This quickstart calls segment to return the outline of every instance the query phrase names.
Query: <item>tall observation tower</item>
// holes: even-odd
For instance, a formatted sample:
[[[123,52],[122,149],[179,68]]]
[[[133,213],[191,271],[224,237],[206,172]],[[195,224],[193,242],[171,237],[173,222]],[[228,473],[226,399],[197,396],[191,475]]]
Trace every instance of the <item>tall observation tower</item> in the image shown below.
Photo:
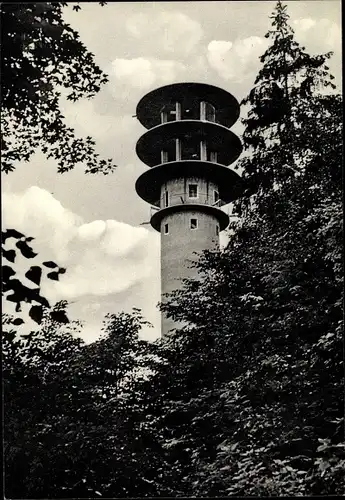
[[[198,258],[194,253],[219,248],[219,232],[228,227],[229,217],[220,207],[235,200],[242,192],[241,179],[234,171],[226,167],[238,159],[242,149],[240,139],[228,129],[238,120],[240,109],[238,101],[229,93],[221,89],[210,85],[198,83],[178,83],[159,88],[145,95],[137,105],[136,115],[142,125],[148,129],[139,139],[136,146],[137,155],[150,169],[137,178],[136,187],[137,194],[153,207],[151,221],[152,227],[161,233],[161,291],[163,300],[165,294],[182,287],[182,279],[197,277],[197,271],[190,263]],[[162,335],[166,335],[168,331],[179,326],[162,314]]]

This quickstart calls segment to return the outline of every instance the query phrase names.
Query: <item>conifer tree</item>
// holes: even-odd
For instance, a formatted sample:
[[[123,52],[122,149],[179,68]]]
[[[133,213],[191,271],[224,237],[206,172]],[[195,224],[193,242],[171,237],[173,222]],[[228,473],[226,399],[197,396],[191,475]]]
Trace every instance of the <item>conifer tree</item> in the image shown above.
[[[322,55],[310,56],[295,39],[293,30],[289,24],[289,17],[286,6],[279,0],[271,17],[272,26],[265,36],[272,42],[260,59],[262,66],[255,80],[253,88],[241,104],[250,106],[248,117],[243,121],[246,127],[243,136],[245,148],[252,154],[237,165],[243,169],[243,176],[248,182],[248,194],[255,193],[256,204],[263,197],[264,199],[281,186],[300,174],[304,166],[304,157],[314,151],[315,138],[307,133],[306,126],[310,131],[310,121],[315,129],[320,121],[320,106],[325,112],[321,91],[335,89],[334,76],[330,74],[327,62],[332,55],[331,51]],[[242,202],[246,207],[249,199],[245,197]]]

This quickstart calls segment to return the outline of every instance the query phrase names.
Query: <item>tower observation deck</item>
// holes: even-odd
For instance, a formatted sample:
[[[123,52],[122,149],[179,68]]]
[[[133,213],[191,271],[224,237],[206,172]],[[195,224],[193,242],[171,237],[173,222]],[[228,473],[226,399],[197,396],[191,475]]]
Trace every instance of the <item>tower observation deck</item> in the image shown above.
[[[229,129],[237,121],[240,111],[239,103],[230,93],[211,85],[196,83],[179,83],[165,86],[157,89],[144,96],[137,105],[136,116],[144,127],[148,129],[139,139],[136,146],[137,155],[150,169],[146,171],[137,179],[136,190],[139,196],[154,208],[150,221],[153,228],[161,233],[161,282],[162,302],[164,295],[182,287],[182,280],[186,278],[197,278],[197,269],[190,265],[203,250],[216,250],[219,246],[219,232],[228,227],[229,217],[220,207],[240,197],[243,189],[241,177],[227,166],[237,160],[241,153],[242,147],[240,139]],[[163,314],[162,319],[162,335],[179,326]]]

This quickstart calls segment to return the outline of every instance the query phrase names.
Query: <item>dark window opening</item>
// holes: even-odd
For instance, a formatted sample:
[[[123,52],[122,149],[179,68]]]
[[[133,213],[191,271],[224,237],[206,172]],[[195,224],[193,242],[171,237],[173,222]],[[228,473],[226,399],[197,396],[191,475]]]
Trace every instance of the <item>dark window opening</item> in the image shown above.
[[[198,196],[198,185],[196,184],[189,184],[189,198],[197,198]]]
[[[220,226],[216,225],[216,234],[218,237],[219,233],[219,227]]]
[[[184,137],[181,141],[181,159],[184,160],[201,160],[200,142],[201,141],[196,138],[192,137]]]
[[[169,229],[168,224],[165,224],[164,227],[164,234],[168,234],[169,233]]]
[[[164,200],[165,207],[168,207],[169,205],[169,195],[168,191],[165,191],[165,195]]]
[[[194,103],[188,106],[185,106],[181,111],[183,121],[184,120],[199,120],[200,118],[199,106],[195,101]]]
[[[219,201],[219,195],[218,191],[215,190],[214,193],[214,201],[215,203]]]
[[[180,104],[175,102],[171,103],[169,103],[164,106],[161,110],[161,123],[165,123],[178,120],[180,119]]]
[[[166,163],[170,160],[168,158],[169,154],[168,156],[168,151],[162,150],[161,153],[161,163]]]
[[[161,150],[161,163],[164,163],[176,161],[176,143],[175,139],[171,140],[165,144],[164,150]]]
[[[197,229],[198,225],[198,223],[197,219],[193,218],[190,221],[190,229]]]

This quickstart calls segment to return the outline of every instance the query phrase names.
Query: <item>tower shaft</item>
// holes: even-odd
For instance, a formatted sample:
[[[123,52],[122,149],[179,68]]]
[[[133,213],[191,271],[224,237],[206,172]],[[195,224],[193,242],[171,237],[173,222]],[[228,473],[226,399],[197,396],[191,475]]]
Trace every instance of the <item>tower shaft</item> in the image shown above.
[[[198,279],[198,270],[194,265],[198,255],[204,250],[215,250],[219,248],[219,223],[214,214],[204,213],[196,208],[189,210],[176,212],[163,218],[161,224],[161,281],[162,303],[165,299],[165,295],[182,288],[184,279]],[[162,314],[162,333],[164,335],[174,328],[181,326],[171,319]],[[192,224],[195,229],[192,229]]]

